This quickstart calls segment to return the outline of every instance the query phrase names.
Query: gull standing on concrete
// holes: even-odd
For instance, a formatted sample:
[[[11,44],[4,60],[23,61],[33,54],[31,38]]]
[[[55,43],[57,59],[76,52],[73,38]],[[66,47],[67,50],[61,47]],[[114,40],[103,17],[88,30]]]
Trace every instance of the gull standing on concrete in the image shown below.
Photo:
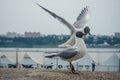
[[[70,65],[71,71],[73,73],[75,73],[75,70],[73,64],[72,66],[72,61],[73,61],[77,60],[81,58],[85,55],[86,51],[86,46],[84,42],[84,37],[88,34],[90,34],[90,29],[87,25],[84,29],[80,29],[83,28],[85,26],[88,21],[90,16],[90,12],[88,8],[89,7],[85,7],[81,12],[77,18],[77,21],[72,25],[66,21],[66,20],[61,17],[50,11],[38,4],[37,5],[43,9],[55,18],[57,19],[62,23],[68,27],[71,31],[72,36],[71,37],[68,41],[63,44],[59,45],[59,47],[67,47],[69,48],[66,49],[60,52],[57,53],[59,54],[57,54],[46,56],[48,58],[59,57],[66,61],[68,61]],[[70,47],[67,46],[72,46]]]

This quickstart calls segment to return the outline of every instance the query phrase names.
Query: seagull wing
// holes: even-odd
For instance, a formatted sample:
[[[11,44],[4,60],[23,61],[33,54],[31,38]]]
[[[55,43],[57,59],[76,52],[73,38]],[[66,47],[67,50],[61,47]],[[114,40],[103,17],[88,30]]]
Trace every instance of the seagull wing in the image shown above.
[[[69,47],[74,45],[75,43],[75,34],[74,32],[68,41],[64,43],[59,45],[58,47]]]
[[[84,27],[89,20],[90,18],[90,11],[88,7],[85,7],[81,12],[77,18],[76,22],[72,25],[76,28],[80,28]],[[73,33],[69,40],[66,42],[58,46],[60,47],[64,47],[73,46],[75,42],[75,33]]]
[[[64,59],[69,59],[73,57],[78,54],[78,50],[75,48],[71,49],[71,47],[69,50],[69,48],[59,53],[58,56]]]
[[[84,27],[89,20],[90,18],[90,11],[88,6],[86,6],[81,12],[77,18],[73,25],[77,28],[81,28]]]
[[[47,12],[55,18],[57,19],[62,23],[68,27],[71,31],[72,34],[75,30],[75,28],[73,27],[74,26],[69,23],[63,18],[59,16],[54,13],[43,7],[37,3],[37,5]]]

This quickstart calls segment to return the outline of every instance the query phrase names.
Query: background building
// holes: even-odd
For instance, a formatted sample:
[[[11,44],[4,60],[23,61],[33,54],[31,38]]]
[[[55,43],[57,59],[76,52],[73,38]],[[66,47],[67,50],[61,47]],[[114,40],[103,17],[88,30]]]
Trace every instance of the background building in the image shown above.
[[[40,32],[26,32],[24,33],[25,37],[40,37]]]
[[[7,32],[6,36],[11,38],[18,37],[22,37],[24,36],[20,34],[15,32]]]
[[[115,32],[115,37],[120,38],[120,32]]]

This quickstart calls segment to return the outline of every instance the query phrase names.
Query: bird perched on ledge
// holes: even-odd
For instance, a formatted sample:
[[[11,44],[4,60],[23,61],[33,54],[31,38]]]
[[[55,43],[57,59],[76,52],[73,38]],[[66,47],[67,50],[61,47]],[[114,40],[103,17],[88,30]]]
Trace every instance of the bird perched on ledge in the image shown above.
[[[62,23],[68,27],[71,31],[72,36],[70,38],[68,41],[58,46],[60,47],[69,47],[66,49],[64,50],[59,52],[56,54],[45,56],[48,58],[59,57],[64,60],[69,62],[72,74],[73,73],[75,73],[75,70],[73,64],[72,66],[72,61],[73,61],[77,60],[81,58],[85,55],[86,51],[86,46],[84,42],[84,37],[88,34],[90,34],[90,28],[87,26],[85,27],[86,24],[89,20],[90,18],[90,11],[87,5],[81,12],[77,18],[73,25],[72,25],[64,19],[61,17],[52,12],[38,4],[37,5],[47,12],[55,18],[57,19]],[[82,29],[84,27],[86,28]],[[67,46],[72,46],[70,47]]]

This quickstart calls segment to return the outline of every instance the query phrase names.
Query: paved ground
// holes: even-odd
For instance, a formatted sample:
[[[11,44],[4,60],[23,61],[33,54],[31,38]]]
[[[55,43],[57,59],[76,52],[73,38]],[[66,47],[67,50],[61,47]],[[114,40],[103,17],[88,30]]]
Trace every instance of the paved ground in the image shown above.
[[[48,70],[32,69],[6,69],[0,68],[0,80],[120,80],[120,72],[95,72],[83,71],[77,73],[79,74],[73,74],[69,71],[59,70]]]

